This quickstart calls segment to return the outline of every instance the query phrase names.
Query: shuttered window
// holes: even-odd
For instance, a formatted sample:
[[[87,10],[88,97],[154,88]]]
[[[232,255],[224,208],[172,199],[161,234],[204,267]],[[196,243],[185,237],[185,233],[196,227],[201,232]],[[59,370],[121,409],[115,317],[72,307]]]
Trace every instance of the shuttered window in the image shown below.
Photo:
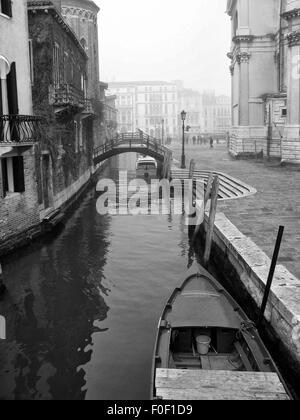
[[[11,68],[9,73],[7,76],[7,82],[8,100],[9,114],[11,115],[15,115],[19,114],[18,99],[17,81],[16,68],[16,64],[14,61],[11,65]]]
[[[3,115],[3,111],[2,88],[2,83],[0,78],[0,116]],[[3,122],[1,118],[0,121],[0,142],[2,142],[4,138],[4,131]]]
[[[10,0],[0,0],[0,12],[3,14],[7,15],[8,17],[12,17],[12,1]]]
[[[0,81],[0,115],[3,115],[3,110],[2,95],[2,87],[1,78]]]
[[[13,165],[14,185],[14,192],[16,192],[21,193],[25,191],[24,167],[24,160],[22,156],[15,156],[17,157],[13,157]]]
[[[2,176],[2,181],[3,197],[5,197],[6,193],[7,193],[9,188],[8,189],[8,184],[7,167],[7,159],[3,159],[1,160]]]
[[[3,195],[5,196],[9,193],[23,193],[25,190],[24,164],[24,160],[22,156],[13,156],[13,157],[1,159],[2,167],[2,179]]]

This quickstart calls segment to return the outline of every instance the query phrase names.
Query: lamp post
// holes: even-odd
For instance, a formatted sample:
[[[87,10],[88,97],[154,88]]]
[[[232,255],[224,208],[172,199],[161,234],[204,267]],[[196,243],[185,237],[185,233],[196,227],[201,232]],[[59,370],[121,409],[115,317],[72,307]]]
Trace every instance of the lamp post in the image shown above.
[[[182,111],[181,114],[181,118],[183,123],[182,128],[182,150],[181,165],[181,169],[186,169],[185,158],[185,122],[187,113],[184,111]]]

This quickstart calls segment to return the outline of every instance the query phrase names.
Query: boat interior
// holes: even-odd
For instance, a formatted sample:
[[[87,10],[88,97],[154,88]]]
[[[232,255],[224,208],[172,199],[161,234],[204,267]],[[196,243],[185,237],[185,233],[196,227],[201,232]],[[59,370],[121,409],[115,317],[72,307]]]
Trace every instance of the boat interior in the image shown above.
[[[212,328],[181,328],[172,330],[170,347],[169,364],[169,368],[174,369],[190,369],[197,370],[197,369],[221,371],[259,371],[261,367],[259,367],[258,363],[243,335],[239,334],[239,331],[234,329]],[[263,363],[264,370],[268,370],[267,365]]]

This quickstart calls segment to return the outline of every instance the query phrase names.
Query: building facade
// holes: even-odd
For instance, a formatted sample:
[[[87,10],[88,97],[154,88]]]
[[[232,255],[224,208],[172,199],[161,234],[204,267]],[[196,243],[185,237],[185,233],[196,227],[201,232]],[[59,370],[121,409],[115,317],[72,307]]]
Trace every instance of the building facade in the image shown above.
[[[117,96],[116,103],[118,114],[118,123],[120,132],[132,132],[140,129],[152,136],[164,141],[168,138],[176,138],[178,134],[178,125],[179,103],[178,89],[176,83],[171,83],[159,81],[143,81],[139,82],[117,82],[109,83],[109,94]]]
[[[73,30],[85,51],[88,57],[87,66],[87,99],[89,102],[90,109],[93,113],[93,140],[95,147],[99,146],[103,143],[103,139],[101,135],[102,131],[103,103],[101,103],[99,82],[100,78],[99,61],[98,28],[98,14],[100,10],[94,2],[89,0],[59,0],[61,4],[61,12],[64,19]]]
[[[179,93],[178,91],[179,101],[179,111],[184,110],[187,112],[186,123],[190,128],[189,132],[191,136],[195,135],[199,135],[204,129],[204,124],[203,111],[204,113],[203,104],[203,96],[200,92],[190,89],[185,89],[181,83],[181,87],[179,83],[178,84]],[[179,117],[179,130],[183,122]]]
[[[28,33],[27,5],[25,0],[14,1],[2,0],[0,11],[0,145],[0,253],[4,242],[9,249],[15,238],[22,234],[31,235],[31,228],[39,223],[38,200],[35,179],[35,152],[40,139],[41,132],[39,119],[33,115],[31,84],[30,47]]]
[[[228,133],[231,127],[231,98],[225,95],[221,95],[216,97],[216,101],[215,105],[216,111],[216,119],[215,132],[218,134]]]
[[[55,226],[64,216],[65,211],[80,195],[98,168],[93,166],[93,149],[104,140],[100,135],[102,125],[106,124],[106,118],[110,129],[114,128],[113,98],[108,98],[107,105],[105,97],[101,102],[99,79],[97,14],[99,9],[92,1],[30,0],[0,0],[0,209],[0,255],[28,241]],[[74,28],[69,25],[67,21],[71,22]],[[61,16],[64,9],[65,17]]]
[[[29,32],[32,49],[32,87],[34,112],[43,116],[47,129],[40,145],[40,153],[36,158],[36,173],[39,205],[41,220],[54,212],[70,199],[75,192],[90,178],[93,166],[92,160],[93,146],[92,134],[93,130],[93,113],[87,100],[87,64],[88,58],[85,50],[82,45],[61,16],[58,9],[50,2],[38,2],[28,2],[29,26]]]
[[[114,138],[117,133],[118,125],[118,114],[116,106],[116,101],[117,97],[114,95],[109,95],[105,97],[105,120],[107,131],[107,137],[110,139]]]
[[[261,152],[267,157],[279,157],[283,162],[300,163],[300,88],[299,84],[300,54],[300,0],[228,0],[227,5],[227,12],[231,18],[232,30],[232,43],[231,50],[228,56],[231,60],[230,70],[232,75],[232,126],[230,140],[230,150],[233,155],[254,154]]]

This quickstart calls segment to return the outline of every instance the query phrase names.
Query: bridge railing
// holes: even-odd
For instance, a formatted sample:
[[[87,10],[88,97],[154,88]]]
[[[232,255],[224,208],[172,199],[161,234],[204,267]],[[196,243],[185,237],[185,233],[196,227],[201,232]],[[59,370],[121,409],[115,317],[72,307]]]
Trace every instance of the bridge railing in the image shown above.
[[[169,149],[161,145],[156,139],[141,131],[134,133],[123,133],[116,136],[112,140],[108,141],[99,147],[94,150],[94,158],[96,158],[106,153],[107,153],[120,146],[128,146],[131,148],[137,145],[153,151],[164,156],[169,155],[170,153]]]

